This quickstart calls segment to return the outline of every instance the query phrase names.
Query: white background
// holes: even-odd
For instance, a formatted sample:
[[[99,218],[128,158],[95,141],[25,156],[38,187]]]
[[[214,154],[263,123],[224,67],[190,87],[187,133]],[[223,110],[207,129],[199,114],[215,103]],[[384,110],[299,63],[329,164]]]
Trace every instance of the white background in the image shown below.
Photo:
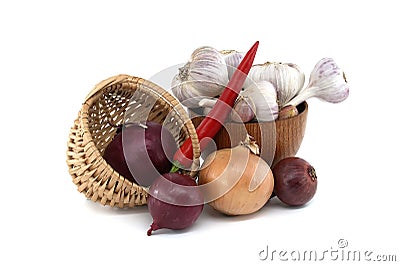
[[[392,1],[220,1],[133,1],[4,1],[0,4],[1,152],[1,174],[0,265],[141,265],[145,263],[175,265],[235,264],[258,265],[273,264],[270,260],[260,261],[257,254],[266,247],[278,250],[336,250],[339,238],[349,241],[348,250],[370,250],[377,254],[396,254],[400,261],[398,216],[399,190],[399,132],[398,128],[399,67],[398,10]],[[332,57],[345,70],[351,89],[349,99],[337,105],[324,103],[316,99],[309,100],[309,114],[306,134],[298,155],[313,164],[318,174],[318,191],[312,202],[303,208],[286,208],[275,199],[257,214],[240,217],[225,217],[206,207],[200,218],[192,228],[179,232],[163,230],[150,237],[145,235],[151,220],[146,207],[124,210],[112,209],[86,200],[83,194],[78,193],[68,173],[65,153],[69,131],[85,96],[96,83],[111,76],[122,73],[148,78],[164,68],[186,61],[193,50],[202,45],[210,45],[218,49],[234,49],[244,52],[257,40],[261,41],[255,62],[274,61],[293,62],[302,67],[307,77],[316,62],[323,57]],[[284,265],[303,265],[301,262],[280,262],[276,256],[273,263]],[[318,265],[334,263],[328,257]]]

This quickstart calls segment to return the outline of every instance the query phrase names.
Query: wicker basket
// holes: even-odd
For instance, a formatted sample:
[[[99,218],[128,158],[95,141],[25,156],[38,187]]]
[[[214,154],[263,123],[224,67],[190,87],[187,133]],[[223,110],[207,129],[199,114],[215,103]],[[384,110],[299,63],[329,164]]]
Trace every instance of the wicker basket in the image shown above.
[[[192,167],[188,174],[194,176],[198,168],[200,153],[200,146],[194,126],[180,103],[170,94],[158,86],[143,79],[126,75],[118,75],[100,82],[87,96],[70,131],[67,153],[67,163],[72,180],[78,186],[78,191],[85,194],[87,198],[105,205],[116,206],[121,208],[147,204],[147,188],[138,185],[129,181],[115,171],[102,157],[105,148],[113,138],[116,130],[111,124],[118,124],[135,121],[142,121],[147,120],[162,123],[173,135],[179,145],[186,139],[190,137],[192,141],[194,158]]]

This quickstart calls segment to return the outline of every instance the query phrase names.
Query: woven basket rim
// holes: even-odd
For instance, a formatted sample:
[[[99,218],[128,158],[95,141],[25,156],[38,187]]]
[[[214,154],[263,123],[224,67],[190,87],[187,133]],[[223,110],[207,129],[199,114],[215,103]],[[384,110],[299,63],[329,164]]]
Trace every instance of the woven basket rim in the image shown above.
[[[169,92],[162,88],[158,85],[148,80],[142,78],[129,75],[125,74],[120,74],[104,80],[97,84],[93,89],[86,97],[82,107],[83,110],[90,107],[91,103],[101,96],[102,90],[113,85],[114,84],[126,82],[127,83],[136,83],[138,87],[144,87],[149,90],[156,97],[160,97],[173,108],[184,121],[184,125],[188,128],[189,134],[192,140],[193,150],[193,160],[192,171],[195,172],[199,169],[197,164],[200,157],[200,146],[196,130],[188,114],[182,106],[180,102],[173,96]],[[87,123],[82,124],[82,128],[88,132],[88,136],[92,136],[91,135],[88,129]],[[82,121],[87,121],[86,119],[82,119]]]
[[[94,160],[100,174],[104,172],[111,174],[111,179],[118,180],[122,183],[122,188],[129,188],[132,190],[137,190],[141,193],[148,193],[148,188],[141,186],[126,179],[113,169],[104,159],[97,148],[89,129],[89,110],[94,103],[109,89],[114,85],[121,84],[132,86],[132,90],[145,90],[147,95],[149,94],[156,99],[161,99],[161,102],[166,104],[166,105],[170,111],[174,111],[179,117],[188,137],[191,138],[193,146],[193,163],[189,173],[193,176],[196,174],[199,168],[200,160],[200,146],[196,130],[188,114],[179,101],[166,90],[162,88],[158,85],[146,79],[125,74],[120,74],[106,79],[98,83],[87,95],[76,120],[80,129],[80,133],[83,137],[83,141],[86,151]],[[147,204],[142,202],[139,204],[134,205],[140,205]],[[70,142],[73,141],[70,134]],[[70,168],[70,163],[67,161]]]

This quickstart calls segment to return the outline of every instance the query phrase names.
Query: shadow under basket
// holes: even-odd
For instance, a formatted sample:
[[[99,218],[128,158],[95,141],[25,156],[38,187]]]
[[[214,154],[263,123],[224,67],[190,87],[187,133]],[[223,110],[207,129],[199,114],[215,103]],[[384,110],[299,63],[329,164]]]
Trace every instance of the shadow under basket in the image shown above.
[[[308,110],[308,105],[306,101],[297,106],[298,112],[299,114],[293,117],[285,119],[280,119],[269,122],[252,122],[244,123],[226,122],[223,128],[218,132],[214,138],[215,144],[217,149],[230,148],[238,145],[241,141],[245,140],[247,134],[252,136],[260,147],[260,156],[271,166],[273,166],[282,159],[288,157],[295,156],[301,145],[305,133]],[[196,128],[205,117],[197,115],[196,111],[190,110],[190,115]],[[207,156],[207,152],[203,155]]]
[[[102,157],[105,149],[115,135],[116,129],[115,125],[132,122],[145,121],[152,121],[160,123],[171,132],[179,146],[189,137],[192,141],[194,158],[191,169],[185,172],[194,177],[199,166],[200,148],[195,128],[186,111],[172,95],[157,85],[144,79],[127,75],[118,75],[109,78],[96,85],[86,98],[70,131],[67,152],[67,163],[72,180],[80,192],[93,201],[106,205],[122,208],[147,204],[148,189],[132,182],[125,178],[113,169]]]

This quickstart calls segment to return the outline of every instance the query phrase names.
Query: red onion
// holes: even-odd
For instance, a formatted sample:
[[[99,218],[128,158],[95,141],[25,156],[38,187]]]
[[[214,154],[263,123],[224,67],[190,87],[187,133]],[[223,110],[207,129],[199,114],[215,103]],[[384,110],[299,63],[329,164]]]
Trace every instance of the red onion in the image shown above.
[[[303,205],[310,201],[315,194],[317,187],[317,178],[315,170],[307,161],[297,157],[291,157],[280,160],[273,168],[274,182],[274,191],[277,197],[283,202],[291,206],[298,206]]]
[[[114,138],[106,148],[103,157],[119,174],[131,181],[143,186],[150,186],[155,179],[161,174],[169,172],[172,166],[172,157],[178,148],[174,138],[168,130],[160,124],[155,122],[148,121],[144,123],[135,123],[125,125],[122,130],[118,130]]]

